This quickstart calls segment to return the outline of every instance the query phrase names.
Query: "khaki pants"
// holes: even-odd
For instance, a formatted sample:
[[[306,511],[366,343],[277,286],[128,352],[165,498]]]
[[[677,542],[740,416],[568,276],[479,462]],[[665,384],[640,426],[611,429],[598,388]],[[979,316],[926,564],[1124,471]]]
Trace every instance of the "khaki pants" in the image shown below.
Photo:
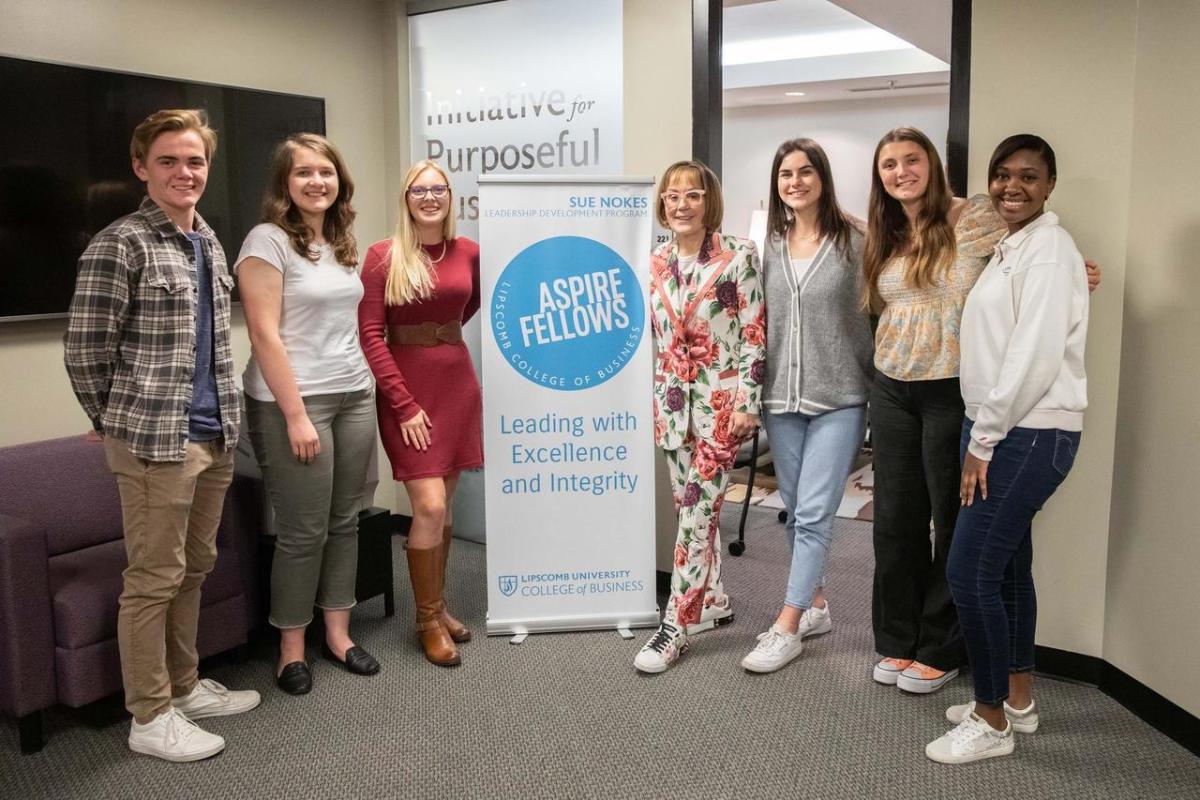
[[[125,443],[107,436],[104,443],[107,462],[116,477],[121,498],[127,560],[118,621],[118,636],[127,708],[138,722],[145,723],[168,709],[171,697],[188,695],[198,682],[196,642],[202,583],[217,561],[216,540],[225,494],[233,476],[233,453],[225,451],[223,440],[188,444],[184,462],[151,462],[134,456]]]

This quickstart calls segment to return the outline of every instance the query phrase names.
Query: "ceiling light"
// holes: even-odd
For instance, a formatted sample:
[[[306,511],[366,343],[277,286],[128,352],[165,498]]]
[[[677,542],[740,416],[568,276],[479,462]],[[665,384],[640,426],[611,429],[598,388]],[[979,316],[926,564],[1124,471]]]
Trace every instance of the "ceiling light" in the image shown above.
[[[794,91],[785,92],[785,96],[796,97],[804,96],[805,94],[804,92]]]
[[[766,39],[759,39],[727,43],[722,47],[722,63],[726,66],[839,55],[907,49],[914,49],[911,44],[887,32],[877,28],[834,31],[818,34],[808,34]]]

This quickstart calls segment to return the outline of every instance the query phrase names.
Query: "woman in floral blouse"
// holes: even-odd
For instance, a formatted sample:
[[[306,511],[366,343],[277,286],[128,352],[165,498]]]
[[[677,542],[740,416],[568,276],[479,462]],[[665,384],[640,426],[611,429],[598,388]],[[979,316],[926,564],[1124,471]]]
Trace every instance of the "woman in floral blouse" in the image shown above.
[[[635,658],[635,668],[651,674],[666,671],[686,648],[688,627],[700,626],[706,605],[713,610],[708,619],[731,619],[730,603],[721,586],[718,523],[724,492],[739,444],[758,427],[760,389],[765,373],[765,312],[757,253],[752,243],[718,233],[724,210],[719,181],[708,167],[697,161],[680,161],[666,169],[659,186],[657,220],[672,231],[672,239],[654,252],[652,262],[651,311],[657,351],[654,396],[655,436],[668,461],[679,520],[669,601],[659,628]]]
[[[959,387],[959,330],[964,302],[1007,227],[985,194],[966,199],[953,197],[936,149],[922,131],[900,127],[884,135],[875,151],[863,261],[866,306],[880,313],[875,344],[876,374],[869,403],[875,467],[873,624],[876,650],[883,657],[873,669],[874,680],[914,693],[931,693],[956,676],[964,655],[957,615],[946,580],[946,562],[959,508],[959,444],[965,410]],[[1093,289],[1099,282],[1099,269],[1089,265],[1089,283]]]

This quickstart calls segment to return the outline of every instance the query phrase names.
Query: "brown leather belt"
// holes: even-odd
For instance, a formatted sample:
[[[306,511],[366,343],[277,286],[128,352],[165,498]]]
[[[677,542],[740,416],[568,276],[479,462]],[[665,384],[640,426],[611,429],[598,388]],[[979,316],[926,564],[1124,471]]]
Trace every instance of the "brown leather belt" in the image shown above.
[[[440,324],[433,322],[427,322],[415,325],[388,325],[388,340],[390,344],[411,345],[429,347],[444,343],[455,344],[463,341],[461,321],[454,320]]]

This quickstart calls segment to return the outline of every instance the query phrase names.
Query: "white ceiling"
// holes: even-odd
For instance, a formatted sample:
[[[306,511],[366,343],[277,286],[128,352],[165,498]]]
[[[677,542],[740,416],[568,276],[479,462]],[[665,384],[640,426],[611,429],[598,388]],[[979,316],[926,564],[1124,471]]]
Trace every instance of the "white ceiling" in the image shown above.
[[[902,3],[884,0],[725,0],[723,24],[724,107],[767,105],[922,94],[947,94],[950,70],[947,61],[909,43],[918,38],[929,48],[949,56],[950,0],[912,0]],[[788,96],[785,92],[803,92],[803,96]]]

